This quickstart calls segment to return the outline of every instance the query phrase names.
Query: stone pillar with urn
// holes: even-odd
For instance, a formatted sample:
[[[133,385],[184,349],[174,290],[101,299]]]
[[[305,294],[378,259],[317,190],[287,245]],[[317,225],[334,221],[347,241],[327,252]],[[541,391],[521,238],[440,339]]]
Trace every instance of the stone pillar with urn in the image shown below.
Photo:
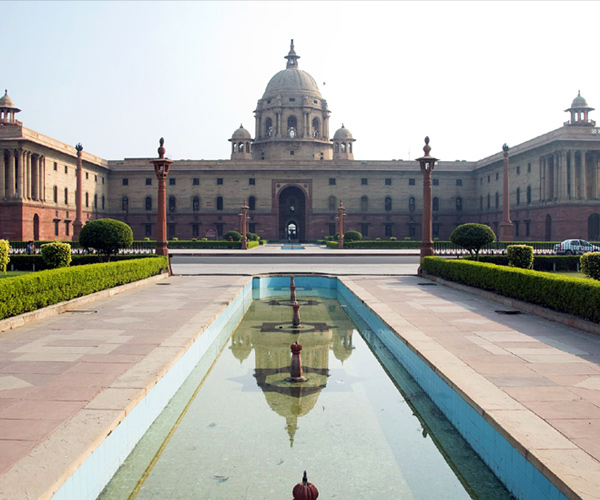
[[[248,246],[247,245],[247,216],[249,208],[245,200],[241,208],[241,232],[242,236],[241,245],[241,249],[247,250]]]
[[[346,215],[345,213],[345,209],[341,200],[340,200],[338,208],[338,214],[337,218],[338,224],[338,248],[343,250],[344,246],[344,241],[343,237],[344,233],[344,219]]]
[[[508,159],[509,146],[505,143],[502,148],[503,150],[503,214],[502,221],[500,224],[500,241],[513,241],[513,225],[510,219],[510,201],[509,178],[509,157]]]
[[[439,160],[429,155],[431,148],[429,145],[429,137],[425,137],[424,156],[416,159],[419,163],[423,177],[423,208],[422,231],[422,244],[420,254],[421,259],[425,257],[434,255],[433,249],[432,232],[432,175],[435,163]]]
[[[82,155],[83,147],[80,142],[74,147],[77,151],[77,167],[76,172],[77,182],[76,199],[75,197],[76,205],[76,217],[73,223],[73,241],[78,241],[79,235],[83,226],[82,201],[83,190],[82,185],[83,172],[82,171]]]
[[[158,149],[159,158],[152,161],[158,182],[158,194],[157,233],[157,244],[156,253],[159,255],[168,255],[166,223],[166,179],[168,175],[169,168],[173,161],[165,158],[164,137],[159,140],[160,145]]]

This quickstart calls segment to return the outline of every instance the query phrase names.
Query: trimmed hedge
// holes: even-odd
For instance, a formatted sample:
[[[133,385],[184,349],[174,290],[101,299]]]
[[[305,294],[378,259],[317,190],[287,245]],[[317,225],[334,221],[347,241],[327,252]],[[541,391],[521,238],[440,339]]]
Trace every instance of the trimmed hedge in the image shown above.
[[[241,249],[241,241],[210,240],[200,241],[183,240],[179,241],[169,241],[168,242],[168,249]]]
[[[421,267],[424,272],[448,280],[493,292],[508,297],[513,298],[579,317],[600,324],[600,283],[588,279],[565,277],[537,271],[500,266],[492,264],[472,261],[464,259],[445,259],[438,257],[425,257],[421,263]]]
[[[8,267],[10,270],[23,271],[38,271],[50,269],[44,262],[42,255],[38,254],[33,255],[21,254],[11,255],[10,263]],[[75,266],[100,263],[100,255],[96,254],[81,255],[73,254],[70,266]],[[154,254],[131,254],[120,255],[112,256],[111,262],[118,261],[131,260],[145,258],[158,258],[162,256]]]
[[[600,280],[600,252],[589,252],[582,255],[580,259],[582,273],[591,278],[595,280]]]
[[[509,265],[512,267],[516,267],[520,268],[527,269],[531,268],[534,260],[533,247],[528,245],[509,245],[507,248],[507,254],[509,261]]]
[[[41,254],[46,267],[52,269],[64,267],[68,267],[70,265],[72,258],[70,244],[57,241],[51,243],[43,244],[41,247]]]
[[[344,240],[344,248],[347,249],[421,249],[421,241],[387,241],[383,240],[379,241],[372,240],[350,241]],[[329,248],[338,248],[338,243],[336,239],[335,241],[324,241],[324,244]]]
[[[550,272],[561,271],[579,271],[580,256],[547,256],[543,255],[541,256],[535,256],[533,264],[533,269],[539,271],[546,271]],[[509,258],[505,255],[479,255],[479,262],[483,262],[504,266],[509,266]],[[471,257],[463,257],[462,260],[471,260]]]
[[[158,274],[169,267],[165,256],[158,257],[116,262],[94,264],[48,270],[0,280],[0,319],[11,317],[41,308],[110,288],[139,280]]]

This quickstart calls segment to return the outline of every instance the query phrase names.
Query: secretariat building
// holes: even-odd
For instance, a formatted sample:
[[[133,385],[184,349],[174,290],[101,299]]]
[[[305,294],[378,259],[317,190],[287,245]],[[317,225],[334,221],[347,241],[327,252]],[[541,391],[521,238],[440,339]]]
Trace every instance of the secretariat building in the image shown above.
[[[344,228],[359,230],[366,239],[421,239],[422,199],[422,177],[416,161],[355,159],[356,138],[342,122],[331,125],[328,104],[312,76],[300,68],[299,58],[292,42],[284,67],[268,81],[263,95],[257,101],[253,134],[241,125],[222,143],[230,152],[230,160],[177,160],[172,163],[167,181],[167,223],[169,239],[218,238],[229,230],[240,230],[240,208],[245,200],[250,208],[249,230],[269,240],[316,240],[335,233],[338,203],[343,200],[347,215]],[[27,128],[16,118],[20,110],[6,92],[0,99],[0,238],[12,240],[71,240],[77,205],[82,207],[83,222],[108,216],[130,224],[136,239],[157,237],[157,182],[150,158],[107,160],[83,150],[82,192],[77,191],[77,152],[75,147]],[[593,110],[579,93],[566,110],[567,121],[545,134],[510,148],[510,209],[515,240],[538,241],[572,238],[600,239],[600,195],[599,182],[600,130],[588,115]],[[476,161],[440,161],[433,174],[433,238],[446,239],[457,225],[468,222],[488,223],[498,235],[502,214],[502,155],[501,151]]]

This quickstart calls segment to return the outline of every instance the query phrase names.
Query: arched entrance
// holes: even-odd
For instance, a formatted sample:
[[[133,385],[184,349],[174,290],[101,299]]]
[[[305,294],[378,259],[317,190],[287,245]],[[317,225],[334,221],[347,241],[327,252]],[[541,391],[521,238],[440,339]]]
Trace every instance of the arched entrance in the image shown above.
[[[598,213],[594,213],[589,216],[588,221],[588,233],[587,238],[591,241],[600,241],[600,216]]]
[[[551,214],[547,214],[545,221],[545,240],[547,241],[551,241],[552,237],[552,219],[550,215]]]
[[[40,233],[39,235],[40,227],[40,223],[39,216],[38,214],[34,214],[33,221],[33,240],[35,241],[39,241],[40,239]]]
[[[304,192],[299,188],[295,186],[289,186],[282,190],[279,195],[278,216],[278,231],[280,240],[301,241],[305,240],[306,230],[306,197]]]

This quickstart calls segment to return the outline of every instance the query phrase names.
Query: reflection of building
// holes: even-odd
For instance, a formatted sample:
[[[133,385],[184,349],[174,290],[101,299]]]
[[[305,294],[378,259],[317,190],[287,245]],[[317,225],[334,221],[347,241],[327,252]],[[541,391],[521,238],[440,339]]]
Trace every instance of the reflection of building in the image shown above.
[[[167,188],[168,238],[217,237],[230,229],[239,229],[239,208],[246,199],[250,208],[249,230],[269,239],[317,239],[336,232],[336,208],[342,199],[347,212],[346,229],[356,229],[369,238],[421,238],[422,198],[419,167],[414,161],[393,160],[385,161],[354,160],[354,137],[343,125],[331,135],[329,107],[312,76],[299,68],[299,58],[292,43],[285,67],[271,78],[255,109],[254,137],[240,125],[231,136],[231,160],[177,160],[171,167]],[[14,116],[20,111],[6,93],[0,100],[0,237],[15,239],[71,239],[76,202],[82,204],[84,221],[106,215],[130,223],[136,238],[156,237],[156,181],[149,158],[108,161],[83,151],[83,192],[76,193],[76,148],[25,128]],[[579,94],[567,110],[571,118],[560,128],[510,148],[510,208],[516,239],[543,240],[583,237],[598,239],[600,231],[600,130],[588,116],[592,109]],[[446,238],[458,223],[485,222],[497,231],[502,217],[502,136],[496,153],[479,161],[441,161],[435,171],[433,190],[433,237]]]
[[[234,356],[241,361],[248,358],[252,349],[254,350],[254,377],[271,409],[286,420],[286,428],[292,445],[298,425],[298,419],[311,411],[315,405],[321,392],[327,385],[329,374],[329,353],[331,349],[337,359],[344,360],[351,355],[353,326],[338,304],[329,306],[328,312],[324,312],[324,304],[320,301],[313,301],[314,305],[305,307],[306,315],[319,316],[318,320],[313,323],[305,322],[300,334],[292,334],[291,322],[262,321],[288,314],[291,320],[292,311],[288,301],[254,301],[243,321],[233,334],[230,347]],[[290,375],[291,356],[290,347],[294,341],[298,341],[303,345],[302,356],[304,372],[308,380],[302,383],[292,383],[285,381]]]

